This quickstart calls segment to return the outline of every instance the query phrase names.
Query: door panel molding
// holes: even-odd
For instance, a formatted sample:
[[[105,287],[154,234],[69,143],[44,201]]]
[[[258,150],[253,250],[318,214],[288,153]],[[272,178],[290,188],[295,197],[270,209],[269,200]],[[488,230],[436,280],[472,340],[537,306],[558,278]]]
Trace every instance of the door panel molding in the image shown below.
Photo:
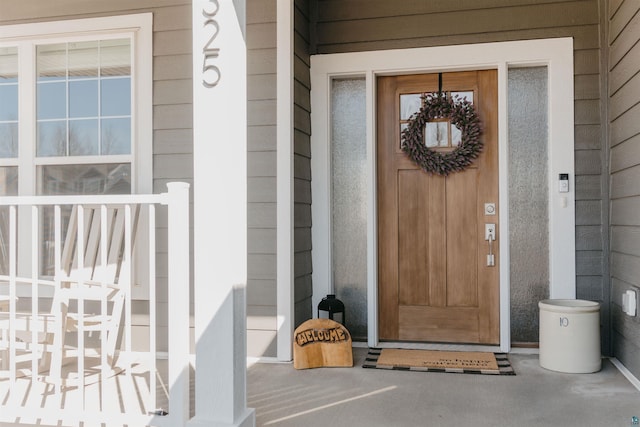
[[[550,298],[575,298],[575,204],[574,149],[573,38],[555,38],[534,40],[378,51],[316,55],[311,56],[311,97],[313,134],[311,138],[313,180],[312,184],[313,256],[313,300],[314,307],[331,290],[330,197],[330,155],[329,91],[331,79],[338,77],[362,77],[366,78],[367,104],[367,149],[368,189],[367,202],[368,342],[370,346],[378,345],[377,243],[375,143],[376,117],[375,100],[376,76],[390,75],[445,72],[484,69],[498,69],[498,124],[500,193],[498,202],[503,208],[500,219],[498,241],[502,249],[500,266],[500,349],[505,352],[510,350],[509,231],[507,210],[508,201],[507,71],[509,67],[524,66],[546,66],[548,70],[549,106],[549,202]],[[570,177],[570,192],[560,194],[555,191],[555,178],[560,173],[568,173]]]

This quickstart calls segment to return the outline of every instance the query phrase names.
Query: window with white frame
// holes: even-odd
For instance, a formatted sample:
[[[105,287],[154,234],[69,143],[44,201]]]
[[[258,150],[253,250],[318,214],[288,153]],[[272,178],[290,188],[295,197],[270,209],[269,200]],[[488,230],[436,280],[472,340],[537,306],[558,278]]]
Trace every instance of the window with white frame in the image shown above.
[[[150,192],[152,179],[151,66],[151,13],[124,16],[4,26],[0,39],[0,196],[13,195],[118,194],[137,192]],[[46,214],[41,225],[46,246],[49,219]],[[7,236],[6,221],[0,221],[0,236]],[[1,257],[6,251],[0,251],[0,269],[4,269],[8,262]],[[47,271],[47,261],[43,259],[42,271]]]
[[[35,117],[36,131],[34,159],[36,166],[36,194],[102,194],[131,192],[132,137],[131,126],[131,40],[127,38],[85,41],[35,45],[35,72],[28,86],[36,88],[36,100]]]

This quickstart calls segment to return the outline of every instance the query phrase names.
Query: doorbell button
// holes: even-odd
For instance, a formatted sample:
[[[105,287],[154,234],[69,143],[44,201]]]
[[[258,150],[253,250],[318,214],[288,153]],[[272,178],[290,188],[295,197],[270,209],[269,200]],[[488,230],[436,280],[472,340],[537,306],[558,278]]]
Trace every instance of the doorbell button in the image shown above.
[[[495,209],[496,211],[495,204],[496,203],[485,203],[484,205],[484,209],[485,215],[490,215],[492,216],[496,214]]]

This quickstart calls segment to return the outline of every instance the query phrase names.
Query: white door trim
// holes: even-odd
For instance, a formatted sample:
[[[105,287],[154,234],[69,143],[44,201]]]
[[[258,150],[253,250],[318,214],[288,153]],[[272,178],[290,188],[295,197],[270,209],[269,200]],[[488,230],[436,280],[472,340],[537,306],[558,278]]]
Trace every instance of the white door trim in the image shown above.
[[[510,306],[508,190],[507,70],[510,66],[548,66],[549,114],[549,160],[548,170],[549,200],[550,298],[575,298],[575,206],[574,143],[573,38],[547,39],[408,49],[317,55],[311,56],[311,116],[313,133],[311,139],[313,182],[312,180],[313,298],[314,307],[332,288],[331,262],[330,189],[329,123],[330,83],[333,77],[358,76],[366,78],[367,119],[366,128],[368,189],[367,260],[368,346],[378,346],[377,255],[376,228],[375,113],[375,79],[377,75],[405,74],[420,72],[438,72],[483,69],[498,69],[499,180],[500,184],[499,204],[501,208],[499,236],[501,250],[500,271],[500,349],[507,352],[510,348]],[[570,177],[570,193],[558,193],[556,181],[559,173],[568,173]]]
[[[294,53],[293,28],[294,4],[288,0],[278,0],[277,5],[277,158],[276,186],[277,190],[277,236],[277,257],[276,266],[277,288],[277,359],[281,361],[292,361],[292,340],[295,324],[294,290],[295,286],[294,269],[294,165],[294,122],[293,111],[294,99],[293,95],[294,77],[293,63]]]

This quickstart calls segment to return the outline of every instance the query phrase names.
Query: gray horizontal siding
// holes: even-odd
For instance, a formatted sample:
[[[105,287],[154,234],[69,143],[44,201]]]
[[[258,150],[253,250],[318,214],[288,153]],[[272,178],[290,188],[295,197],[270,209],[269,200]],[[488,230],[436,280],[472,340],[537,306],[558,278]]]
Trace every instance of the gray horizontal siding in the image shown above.
[[[560,3],[556,0],[539,0],[535,1],[529,0],[461,0],[454,2],[447,0],[433,0],[426,2],[415,1],[399,2],[390,2],[386,0],[350,0],[345,8],[340,2],[333,1],[321,2],[321,7],[318,8],[318,21],[351,21],[357,10],[357,16],[361,19],[386,18],[417,15],[438,14],[459,13],[476,13],[480,10],[500,8],[505,9],[522,6],[540,5]]]
[[[310,108],[310,59],[309,55],[311,40],[311,0],[295,0],[294,5],[294,159],[294,298],[295,303],[294,322],[296,326],[312,317],[313,310],[311,306],[312,286],[311,276],[312,272],[311,251],[311,204],[312,200],[311,189],[310,139],[311,131]]]
[[[183,1],[164,2],[166,7],[154,8],[153,67],[153,104],[154,148],[153,152],[154,192],[166,192],[166,183],[173,181],[184,181],[193,184],[192,78],[192,51],[190,35],[191,29],[191,7]],[[167,270],[162,266],[157,273],[159,306],[158,313],[166,313],[168,306]],[[161,239],[158,243],[158,265],[166,254],[167,242]],[[147,335],[144,320],[140,325],[136,340],[143,341]],[[158,227],[166,228],[167,220],[161,214],[158,218]],[[164,350],[168,349],[166,338],[159,338],[158,347]],[[157,44],[173,39],[170,46],[161,49]],[[147,1],[128,2],[128,4],[148,4],[153,2]],[[116,1],[108,5],[112,7],[126,2]],[[193,205],[191,205],[191,224],[193,224]],[[166,325],[158,323],[162,328]]]
[[[538,29],[598,24],[597,1],[554,2],[541,4],[527,4],[520,6],[511,6],[505,3],[502,7],[487,8],[479,1],[475,9],[465,10],[448,10],[444,12],[433,12],[429,1],[421,5],[417,2],[405,2],[405,9],[418,4],[417,11],[399,16],[393,11],[391,15],[379,16],[374,19],[362,19],[359,12],[364,9],[356,9],[355,2],[348,2],[344,8],[353,7],[353,15],[358,19],[331,20],[323,21],[322,11],[327,3],[321,0],[319,9],[318,30],[319,36],[318,45],[340,44],[346,38],[353,43],[417,38],[438,37],[444,35],[451,37],[512,31],[516,31],[526,28]],[[366,9],[374,9],[370,4]]]
[[[48,21],[64,19],[103,16],[118,14],[136,13],[142,11],[156,11],[177,6],[184,6],[190,9],[192,1],[186,0],[111,0],[107,2],[79,0],[57,0],[53,2],[43,2],[39,0],[22,0],[18,2],[7,0],[1,0],[0,5],[0,20],[5,21],[27,22]]]
[[[276,279],[277,274],[276,203],[276,99],[277,95],[276,82],[276,0],[247,0],[247,89],[248,127],[247,131],[248,147],[247,172],[248,176],[248,272],[247,297],[248,355],[258,357],[276,357],[277,302]]]
[[[576,292],[579,297],[607,302],[609,293],[605,267],[607,234],[603,232],[607,219],[607,204],[602,202],[607,183],[603,123],[605,119],[602,107],[600,20],[598,0],[571,1],[561,0],[463,0],[454,2],[443,0],[419,2],[391,2],[383,0],[354,0],[346,2],[318,0],[316,38],[313,53],[332,53],[369,50],[422,47],[560,37],[572,37],[574,41],[575,142],[576,198],[576,231],[577,263]],[[608,327],[606,321],[603,330],[603,348],[608,349]]]
[[[486,0],[449,2],[445,1],[413,2],[390,2],[383,0],[358,0],[343,2],[318,0],[316,53],[324,53],[439,45],[569,36],[574,37],[576,50],[599,48],[598,15],[598,2],[589,0],[579,1]],[[595,67],[600,63],[596,60]]]
[[[608,93],[609,97],[608,108],[610,132],[610,185],[611,193],[610,216],[611,254],[610,258],[612,323],[614,334],[614,353],[634,375],[640,376],[640,360],[637,356],[640,349],[640,317],[629,317],[621,311],[621,297],[626,290],[633,289],[640,295],[640,213],[640,125],[638,119],[640,111],[640,3],[634,0],[610,0],[608,9],[609,83]]]

